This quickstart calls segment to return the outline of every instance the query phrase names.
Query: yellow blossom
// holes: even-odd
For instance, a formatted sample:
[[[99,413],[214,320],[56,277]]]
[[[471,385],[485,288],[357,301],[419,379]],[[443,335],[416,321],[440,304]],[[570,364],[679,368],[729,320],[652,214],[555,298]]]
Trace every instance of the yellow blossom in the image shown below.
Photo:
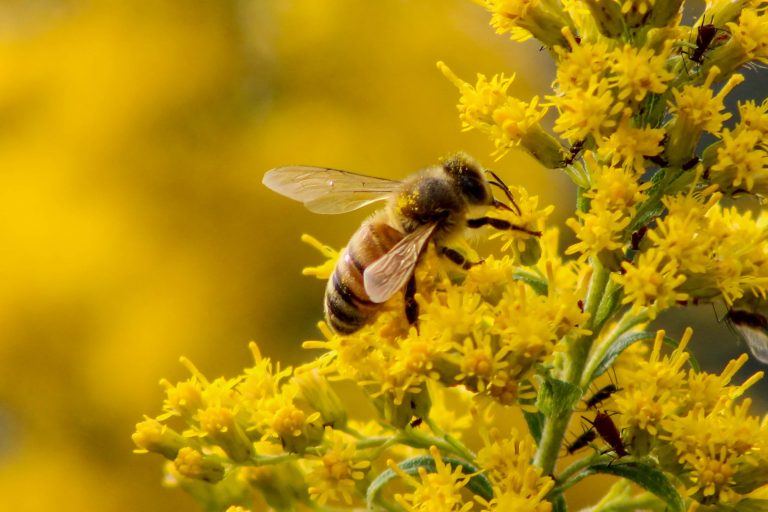
[[[462,466],[453,467],[451,464],[444,462],[440,452],[434,446],[429,449],[435,464],[435,472],[429,472],[422,466],[418,468],[419,480],[407,474],[392,461],[388,461],[390,468],[398,474],[407,483],[413,488],[413,492],[395,495],[395,499],[408,511],[441,512],[465,512],[472,509],[474,503],[465,501],[461,494],[461,489],[467,485],[471,476],[464,473]]]
[[[611,56],[613,61],[611,68],[613,75],[610,80],[618,89],[617,99],[622,101],[641,102],[649,93],[662,94],[667,88],[667,84],[675,75],[671,72],[666,70],[666,62],[671,52],[671,41],[668,42],[663,51],[657,55],[653,50],[646,48],[637,49],[628,44],[614,50]],[[632,2],[626,1],[625,6]]]
[[[554,130],[564,138],[572,142],[583,141],[587,136],[599,137],[606,131],[611,129],[617,125],[616,115],[621,112],[624,106],[606,82],[593,77],[587,88],[575,88],[567,91],[562,95],[549,97],[550,101],[556,106],[560,114],[554,125]]]
[[[665,256],[662,252],[652,249],[640,255],[637,264],[625,262],[621,265],[624,271],[623,275],[613,275],[613,279],[624,288],[625,294],[624,303],[631,304],[635,311],[648,307],[652,319],[659,312],[668,308],[678,302],[688,300],[688,294],[676,290],[686,281],[685,276],[679,274],[677,265],[671,261],[664,262]]]
[[[326,435],[327,451],[319,460],[310,462],[310,470],[307,476],[307,480],[310,484],[309,491],[310,496],[321,506],[327,503],[339,503],[352,504],[357,493],[356,488],[356,483],[364,478],[367,470],[370,466],[370,461],[363,459],[356,451],[354,441],[341,432],[330,428],[326,428]]]
[[[183,447],[179,452],[173,463],[180,474],[186,477],[205,481],[211,483],[219,482],[224,476],[224,467],[215,457],[207,456],[192,447]]]
[[[548,46],[554,46],[562,44],[561,29],[569,25],[569,18],[563,14],[561,4],[556,0],[484,0],[485,7],[492,13],[491,24],[499,34],[509,32],[512,39],[518,41],[524,41],[532,36],[538,39]]]
[[[759,147],[765,139],[765,135],[757,130],[740,130],[733,132],[725,128],[722,133],[722,142],[717,148],[717,159],[710,169],[712,181],[720,185],[724,191],[744,191],[749,192],[758,191],[763,195],[768,189],[768,151]]]
[[[661,154],[663,150],[662,142],[666,134],[663,129],[647,127],[634,127],[630,125],[629,116],[624,116],[615,131],[607,137],[598,139],[597,143],[598,149],[597,153],[601,159],[609,162],[613,166],[620,166],[632,169],[639,173],[643,172],[645,168],[645,159],[655,157]]]
[[[700,136],[703,131],[719,135],[723,122],[732,116],[728,113],[723,113],[724,107],[723,101],[725,97],[733,88],[744,80],[743,75],[733,75],[717,94],[713,94],[712,85],[719,72],[718,67],[712,67],[706,77],[704,84],[700,86],[686,85],[681,90],[673,89],[672,93],[675,99],[674,104],[670,104],[669,111],[674,116],[667,130],[668,137],[665,155],[670,164],[681,166],[685,164],[692,156]]]
[[[581,253],[582,258],[598,254],[604,251],[611,251],[622,248],[625,242],[622,236],[624,229],[630,224],[630,219],[624,211],[614,211],[603,209],[603,205],[597,203],[589,213],[577,212],[579,219],[567,219],[566,224],[574,230],[579,241],[567,249],[565,254]]]

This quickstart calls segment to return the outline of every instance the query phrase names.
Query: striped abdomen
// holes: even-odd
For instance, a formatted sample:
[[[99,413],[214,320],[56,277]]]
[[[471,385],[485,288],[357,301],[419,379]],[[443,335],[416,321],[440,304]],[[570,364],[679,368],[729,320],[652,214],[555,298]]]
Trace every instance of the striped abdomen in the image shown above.
[[[325,313],[327,321],[334,331],[343,334],[353,333],[368,323],[380,308],[382,304],[372,302],[364,288],[363,272],[367,267],[386,253],[404,237],[402,233],[380,220],[375,219],[365,223],[357,230],[340,256],[333,273],[327,284],[325,295]]]

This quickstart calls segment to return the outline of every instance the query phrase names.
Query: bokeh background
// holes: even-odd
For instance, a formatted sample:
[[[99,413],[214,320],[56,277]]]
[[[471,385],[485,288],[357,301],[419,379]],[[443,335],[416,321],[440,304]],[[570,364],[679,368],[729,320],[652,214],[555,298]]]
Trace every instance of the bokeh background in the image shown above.
[[[338,0],[100,1],[3,0],[0,13],[0,508],[20,511],[67,510],[196,510],[194,503],[181,492],[161,487],[161,458],[134,454],[130,435],[143,414],[158,415],[163,394],[157,380],[187,378],[178,356],[187,355],[207,376],[234,375],[251,362],[246,343],[255,339],[265,354],[293,364],[312,357],[299,347],[302,340],[316,338],[324,283],[301,276],[301,267],[318,263],[322,257],[298,239],[306,232],[335,247],[343,246],[366,212],[332,218],[317,216],[262,187],[263,171],[285,164],[314,164],[397,178],[460,149],[475,155],[509,182],[521,184],[557,207],[553,222],[561,222],[573,206],[571,187],[561,173],[543,169],[524,154],[514,152],[494,164],[490,144],[479,133],[461,133],[455,110],[458,91],[439,74],[434,62],[444,59],[460,77],[517,71],[516,93],[522,97],[544,93],[553,76],[550,58],[533,41],[519,46],[493,33],[484,10],[466,0],[381,1]],[[720,344],[696,336],[694,349],[721,362],[739,348],[707,306],[698,321]]]

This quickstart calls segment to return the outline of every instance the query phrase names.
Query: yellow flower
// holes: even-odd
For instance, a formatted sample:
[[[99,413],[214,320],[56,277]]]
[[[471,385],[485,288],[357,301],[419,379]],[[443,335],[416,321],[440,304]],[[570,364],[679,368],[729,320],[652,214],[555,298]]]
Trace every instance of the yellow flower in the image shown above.
[[[631,126],[630,117],[626,113],[615,130],[607,137],[597,139],[598,155],[602,160],[610,162],[610,166],[620,166],[632,169],[639,174],[645,170],[645,159],[658,156],[663,152],[662,143],[666,133],[662,128],[640,127]]]
[[[585,259],[592,255],[597,255],[605,251],[612,251],[622,248],[626,242],[623,236],[624,229],[629,225],[631,219],[622,211],[612,211],[604,208],[603,204],[594,204],[591,212],[577,212],[578,220],[572,218],[567,220],[566,224],[575,232],[579,242],[571,246],[566,250],[566,254],[581,253],[581,258]]]
[[[718,67],[712,67],[706,77],[704,84],[700,86],[686,85],[682,90],[674,89],[672,91],[675,101],[669,105],[669,111],[674,116],[667,129],[668,138],[665,155],[670,164],[680,166],[689,161],[693,154],[702,132],[707,131],[714,134],[719,134],[723,122],[732,116],[728,113],[721,113],[725,109],[723,102],[725,97],[733,88],[744,80],[743,75],[733,75],[717,94],[713,94],[712,85],[719,72]]]
[[[342,502],[349,505],[361,499],[356,489],[356,484],[363,479],[370,465],[370,461],[363,459],[356,449],[354,440],[340,431],[327,427],[325,433],[326,452],[317,460],[311,460],[308,464],[310,468],[306,478],[310,485],[309,492],[312,499],[322,506],[328,503],[335,503]]]
[[[236,462],[244,462],[249,459],[252,454],[252,447],[251,442],[245,434],[243,427],[237,422],[235,417],[237,410],[232,408],[217,406],[209,406],[208,408],[200,410],[197,415],[200,426],[200,430],[210,437],[215,443],[222,447],[229,457]]]
[[[189,443],[186,439],[169,427],[154,419],[146,417],[145,421],[141,422],[136,425],[136,432],[132,435],[132,439],[139,449],[137,453],[144,453],[151,452],[158,453],[170,460],[175,459],[180,449]]]
[[[641,101],[650,93],[660,94],[666,91],[668,82],[676,75],[666,69],[667,61],[671,52],[672,42],[668,41],[662,52],[658,55],[650,48],[635,48],[628,44],[614,50],[611,55],[613,61],[610,68],[613,74],[610,80],[614,86],[618,88],[617,99],[636,103]],[[624,5],[633,3],[628,0]]]
[[[201,480],[211,483],[217,482],[223,479],[225,470],[222,464],[214,457],[205,455],[196,449],[189,447],[184,447],[179,451],[174,463],[175,467],[181,475],[189,478]]]
[[[634,215],[636,206],[647,198],[646,190],[650,187],[650,183],[640,183],[637,174],[630,168],[619,168],[608,166],[600,166],[595,163],[591,175],[591,185],[589,190],[585,192],[584,196],[591,199],[591,206],[593,210],[598,211],[625,212],[629,218]]]
[[[622,301],[626,304],[632,304],[633,311],[638,311],[643,308],[648,308],[649,315],[653,318],[660,312],[679,302],[688,300],[688,294],[676,290],[685,282],[686,278],[678,273],[678,266],[675,262],[666,260],[666,254],[653,248],[640,255],[636,264],[626,262],[622,263],[623,275],[612,274],[612,279],[624,288],[625,297]]]
[[[518,41],[524,41],[532,36],[548,46],[563,45],[562,28],[570,25],[570,20],[565,14],[558,0],[483,0],[486,7],[492,14],[491,25],[501,34],[509,32],[512,39]]]
[[[464,130],[476,129],[490,137],[496,148],[496,154],[501,158],[513,147],[520,146],[548,167],[557,167],[561,165],[563,154],[560,144],[540,126],[540,121],[546,113],[548,107],[539,105],[538,97],[533,97],[529,103],[507,95],[507,90],[515,76],[505,78],[503,74],[494,76],[490,81],[483,74],[478,74],[477,83],[473,86],[457,77],[444,63],[438,62],[438,69],[462,92],[458,107],[459,115]]]
[[[712,182],[719,184],[724,191],[741,191],[752,192],[758,190],[762,193],[768,192],[768,151],[758,147],[764,143],[765,135],[756,130],[739,130],[732,132],[726,128],[722,133],[722,142],[717,148],[717,161],[710,167]]]
[[[485,468],[494,488],[494,498],[487,502],[479,497],[475,498],[485,506],[484,510],[500,512],[510,510],[530,512],[549,512],[552,507],[551,503],[545,500],[545,496],[554,487],[555,481],[548,476],[542,475],[541,469],[530,463],[535,453],[535,445],[528,439],[521,439],[514,430],[507,436],[502,436],[497,429],[492,429],[490,439],[484,439],[484,447],[478,452],[477,461],[479,466]]]
[[[468,483],[472,475],[465,474],[461,465],[454,468],[451,464],[444,462],[440,452],[436,447],[432,446],[430,450],[435,466],[435,472],[429,472],[422,466],[418,468],[419,480],[406,473],[392,461],[388,461],[389,467],[401,477],[403,481],[413,488],[413,492],[395,495],[395,499],[408,511],[429,512],[465,512],[473,508],[472,501],[466,502],[462,496],[461,491]]]
[[[623,110],[624,104],[616,98],[615,94],[606,81],[591,77],[589,85],[585,88],[576,88],[566,91],[561,95],[548,97],[552,104],[556,106],[560,114],[555,122],[554,130],[571,142],[584,141],[589,135],[598,138],[605,132],[614,128],[617,124],[616,116]]]
[[[303,275],[311,275],[323,280],[328,280],[331,276],[333,272],[340,253],[332,248],[321,243],[316,239],[310,235],[304,234],[301,238],[302,241],[310,245],[321,253],[326,258],[326,262],[318,266],[312,267],[308,267],[303,270]]]
[[[586,89],[594,77],[603,77],[611,63],[606,57],[609,53],[609,41],[599,40],[595,42],[585,41],[577,42],[570,30],[565,30],[564,34],[568,42],[568,46],[555,48],[556,53],[560,60],[556,72],[556,78],[553,88],[562,92],[574,89]]]

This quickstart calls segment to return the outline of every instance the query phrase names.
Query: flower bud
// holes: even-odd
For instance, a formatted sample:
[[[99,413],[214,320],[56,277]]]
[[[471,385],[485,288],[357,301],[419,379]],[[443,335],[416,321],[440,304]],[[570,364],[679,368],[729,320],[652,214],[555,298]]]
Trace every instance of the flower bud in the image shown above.
[[[624,32],[624,17],[621,11],[621,4],[613,0],[585,0],[585,3],[589,9],[600,32],[605,36],[611,38],[617,38]]]
[[[410,392],[406,392],[401,401],[397,402],[387,395],[382,395],[375,398],[374,403],[380,414],[387,422],[396,428],[405,428],[411,421],[414,417],[421,418],[428,417],[431,406],[431,398],[425,387],[418,393]]]
[[[316,369],[295,372],[294,377],[294,382],[298,385],[301,395],[311,408],[319,412],[324,425],[329,425],[336,429],[343,429],[347,423],[347,412],[339,397],[330,385],[327,379]]]
[[[245,462],[252,456],[252,444],[242,428],[236,421],[234,411],[229,408],[217,406],[213,406],[206,409],[199,411],[198,416],[200,427],[211,439],[221,447],[234,462]]]
[[[193,448],[189,447],[185,447],[180,450],[174,462],[176,468],[180,474],[186,477],[212,483],[221,481],[224,477],[225,470],[223,464],[210,456],[205,455]]]
[[[568,156],[562,145],[550,134],[545,131],[538,123],[529,127],[529,129],[522,137],[520,141],[521,146],[544,166],[551,169],[563,167]]]
[[[251,486],[261,492],[268,505],[276,510],[290,510],[297,502],[305,502],[308,498],[307,484],[301,471],[295,462],[286,462],[279,464],[244,468],[242,474]]]
[[[156,420],[148,417],[145,421],[141,422],[136,425],[136,432],[132,435],[132,439],[137,446],[142,450],[148,452],[158,453],[170,460],[174,460],[177,456],[179,450],[188,444],[185,438],[172,429]]]

